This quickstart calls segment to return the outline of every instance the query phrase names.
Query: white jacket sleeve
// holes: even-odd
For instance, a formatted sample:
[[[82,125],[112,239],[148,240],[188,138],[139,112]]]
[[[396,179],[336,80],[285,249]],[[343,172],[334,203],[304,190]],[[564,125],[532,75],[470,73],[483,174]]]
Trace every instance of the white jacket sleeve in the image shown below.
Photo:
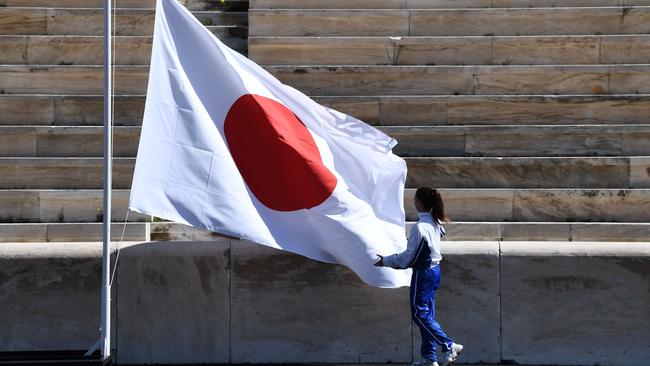
[[[405,269],[410,267],[418,254],[418,251],[424,238],[416,224],[414,225],[410,233],[407,243],[407,249],[403,252],[384,257],[384,266],[399,269]]]

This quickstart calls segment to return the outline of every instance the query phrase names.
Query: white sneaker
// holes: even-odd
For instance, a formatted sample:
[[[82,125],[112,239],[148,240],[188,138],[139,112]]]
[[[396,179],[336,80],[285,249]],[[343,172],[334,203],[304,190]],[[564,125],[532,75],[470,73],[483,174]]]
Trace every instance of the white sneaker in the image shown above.
[[[442,366],[446,366],[449,365],[455,361],[460,353],[462,352],[464,347],[462,345],[458,344],[452,343],[451,348],[449,351],[443,353],[443,359]]]

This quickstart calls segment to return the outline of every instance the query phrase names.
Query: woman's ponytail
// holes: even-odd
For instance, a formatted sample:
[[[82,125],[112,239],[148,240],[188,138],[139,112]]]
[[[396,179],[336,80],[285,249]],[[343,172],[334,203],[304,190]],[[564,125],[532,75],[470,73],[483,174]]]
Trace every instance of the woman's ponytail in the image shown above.
[[[449,221],[444,211],[444,203],[442,197],[439,192],[435,189],[427,187],[421,187],[416,190],[415,196],[417,200],[421,202],[426,210],[431,213],[433,219],[437,220],[441,222]]]

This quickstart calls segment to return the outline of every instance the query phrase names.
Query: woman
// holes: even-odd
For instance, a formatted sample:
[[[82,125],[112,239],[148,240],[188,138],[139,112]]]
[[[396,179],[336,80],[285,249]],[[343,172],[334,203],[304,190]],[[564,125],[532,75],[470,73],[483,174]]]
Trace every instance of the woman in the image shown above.
[[[433,366],[438,366],[436,359],[436,344],[442,347],[443,354],[442,366],[448,365],[454,361],[463,349],[462,345],[454,343],[445,333],[440,326],[434,319],[435,311],[435,293],[440,283],[440,269],[439,264],[442,258],[440,251],[440,239],[445,233],[442,222],[446,220],[442,198],[436,189],[424,187],[416,190],[414,204],[419,216],[419,220],[411,230],[405,251],[385,257],[380,255],[375,265],[381,267],[390,267],[400,269],[413,268],[410,292],[412,318],[420,329],[422,342],[421,347],[422,365]]]

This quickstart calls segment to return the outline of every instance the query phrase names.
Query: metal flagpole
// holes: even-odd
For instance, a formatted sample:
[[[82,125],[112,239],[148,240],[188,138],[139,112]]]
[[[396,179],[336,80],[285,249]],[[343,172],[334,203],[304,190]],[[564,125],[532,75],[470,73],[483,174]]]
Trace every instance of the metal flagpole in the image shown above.
[[[86,356],[90,356],[95,350],[99,349],[103,359],[108,359],[111,355],[111,330],[110,326],[111,322],[110,273],[110,238],[112,183],[112,133],[111,129],[112,119],[112,60],[111,45],[112,23],[112,0],[104,0],[104,181],[103,204],[103,251],[101,303],[101,314],[100,337],[96,344],[87,351]]]

